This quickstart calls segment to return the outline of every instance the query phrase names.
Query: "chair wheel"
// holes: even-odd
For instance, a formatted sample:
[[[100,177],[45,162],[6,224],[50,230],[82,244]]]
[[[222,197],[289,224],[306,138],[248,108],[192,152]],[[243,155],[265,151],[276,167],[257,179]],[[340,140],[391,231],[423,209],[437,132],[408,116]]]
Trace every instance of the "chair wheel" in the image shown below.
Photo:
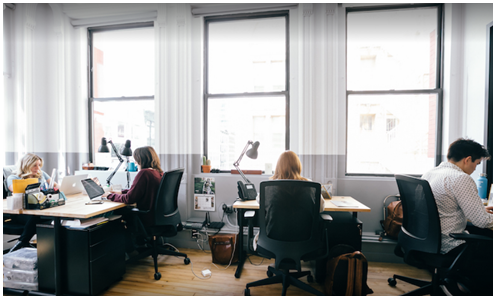
[[[307,282],[309,283],[313,283],[314,281],[314,279],[312,275],[308,275],[307,278]]]
[[[273,273],[269,270],[267,270],[267,277],[271,277],[275,274]]]
[[[246,296],[250,296],[250,290],[249,289],[245,289],[244,294]]]
[[[161,278],[161,273],[159,272],[155,273],[154,276],[155,280],[160,280]]]
[[[186,265],[190,264],[190,259],[189,258],[185,258],[184,260],[184,264]]]
[[[396,286],[397,282],[396,279],[392,278],[389,278],[388,280],[388,284],[391,286]]]

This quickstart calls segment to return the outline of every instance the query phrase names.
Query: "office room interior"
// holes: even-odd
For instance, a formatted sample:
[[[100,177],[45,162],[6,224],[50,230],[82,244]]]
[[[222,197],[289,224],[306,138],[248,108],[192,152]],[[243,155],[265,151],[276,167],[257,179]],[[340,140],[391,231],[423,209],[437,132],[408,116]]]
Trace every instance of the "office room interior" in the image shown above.
[[[301,158],[303,176],[315,182],[332,185],[332,196],[350,196],[370,208],[370,212],[357,214],[362,223],[362,250],[369,261],[403,263],[394,253],[394,242],[378,240],[384,213],[384,198],[399,193],[394,174],[421,175],[445,160],[449,144],[461,137],[470,138],[486,146],[492,153],[492,47],[493,3],[447,3],[435,5],[393,4],[313,3],[241,3],[237,4],[177,3],[3,3],[3,80],[1,165],[15,165],[25,153],[35,153],[44,159],[43,170],[49,174],[57,168],[57,180],[83,170],[84,163],[108,168],[107,175],[120,163],[115,155],[97,152],[103,137],[120,147],[129,139],[132,149],[151,145],[158,153],[163,171],[184,168],[178,200],[181,219],[204,218],[207,210],[212,221],[225,221],[222,232],[237,233],[236,214],[224,215],[223,204],[231,207],[238,197],[237,182],[243,179],[239,174],[230,174],[234,163],[249,140],[260,142],[257,159],[242,157],[238,168],[263,172],[246,175],[259,191],[259,183],[272,177],[279,155],[286,150],[294,151]],[[215,202],[212,210],[195,207],[195,182],[196,178],[211,178],[215,183]],[[180,248],[198,248],[189,230],[184,230],[168,241]],[[484,160],[471,176],[476,180],[482,172],[492,175],[492,163]],[[218,173],[202,173],[203,156]],[[117,172],[124,173],[126,163]],[[124,187],[126,180],[116,180]]]

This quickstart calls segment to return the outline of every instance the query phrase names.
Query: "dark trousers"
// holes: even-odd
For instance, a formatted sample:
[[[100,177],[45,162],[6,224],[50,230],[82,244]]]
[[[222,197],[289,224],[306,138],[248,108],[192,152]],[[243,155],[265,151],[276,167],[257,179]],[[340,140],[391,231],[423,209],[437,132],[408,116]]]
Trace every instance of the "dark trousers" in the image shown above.
[[[125,249],[127,253],[130,253],[137,249],[137,243],[136,237],[139,233],[139,229],[136,222],[135,216],[131,214],[130,208],[123,208],[113,212],[116,215],[122,215],[122,219],[125,223]]]
[[[27,244],[36,233],[36,225],[41,222],[41,220],[39,216],[29,215],[14,215],[16,216],[12,218],[14,221],[19,223],[24,224],[24,228],[23,232],[20,237],[19,240],[20,241]]]
[[[472,285],[471,289],[476,291],[477,293],[485,295],[492,295],[493,277],[493,242],[480,242],[475,246],[471,246],[470,251],[465,254],[467,258],[461,269],[460,273],[468,279],[468,283]],[[486,236],[487,237],[493,237],[493,231],[489,229],[482,229],[474,226],[470,223],[468,223],[466,229],[470,234]],[[457,256],[465,246],[465,243],[449,251],[446,255],[453,255],[453,258]]]

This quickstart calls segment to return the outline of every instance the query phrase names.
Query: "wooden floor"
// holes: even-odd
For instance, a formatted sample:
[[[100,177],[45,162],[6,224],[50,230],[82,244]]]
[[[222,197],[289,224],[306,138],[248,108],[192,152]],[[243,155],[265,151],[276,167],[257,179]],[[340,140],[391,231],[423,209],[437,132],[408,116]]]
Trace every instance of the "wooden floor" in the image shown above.
[[[191,261],[191,265],[185,265],[182,258],[167,256],[159,256],[159,271],[162,275],[161,280],[156,281],[153,277],[154,273],[153,262],[150,257],[127,265],[125,274],[122,280],[116,283],[100,295],[115,296],[157,296],[161,295],[176,296],[243,296],[246,283],[258,280],[266,277],[267,266],[274,260],[263,260],[256,256],[251,256],[251,263],[247,260],[240,279],[234,277],[236,265],[232,265],[225,270],[226,266],[211,264],[211,252],[192,249],[180,249],[181,252],[187,253]],[[369,262],[368,285],[374,292],[371,296],[391,296],[400,295],[416,287],[399,281],[396,287],[390,287],[387,283],[387,279],[393,275],[397,274],[424,279],[429,279],[429,272],[402,264]],[[281,295],[282,286],[280,285],[264,286],[250,288],[251,296],[277,296]],[[290,285],[287,295],[292,296],[308,296],[309,294]],[[211,269],[212,277],[204,280],[201,271],[205,269]],[[318,290],[322,290],[322,286],[317,283],[310,284]],[[305,268],[309,269],[312,265],[306,263]],[[196,275],[192,274],[192,269]],[[301,279],[306,282],[306,278]]]

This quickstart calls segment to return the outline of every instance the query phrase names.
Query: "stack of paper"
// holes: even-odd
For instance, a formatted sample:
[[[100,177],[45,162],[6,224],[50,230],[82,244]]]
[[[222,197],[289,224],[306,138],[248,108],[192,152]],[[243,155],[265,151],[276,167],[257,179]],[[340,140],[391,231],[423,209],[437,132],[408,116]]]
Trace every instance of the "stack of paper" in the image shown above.
[[[105,222],[106,222],[110,219],[103,217],[98,217],[94,218],[84,219],[64,220],[62,222],[62,226],[65,226],[73,228],[85,228]]]

